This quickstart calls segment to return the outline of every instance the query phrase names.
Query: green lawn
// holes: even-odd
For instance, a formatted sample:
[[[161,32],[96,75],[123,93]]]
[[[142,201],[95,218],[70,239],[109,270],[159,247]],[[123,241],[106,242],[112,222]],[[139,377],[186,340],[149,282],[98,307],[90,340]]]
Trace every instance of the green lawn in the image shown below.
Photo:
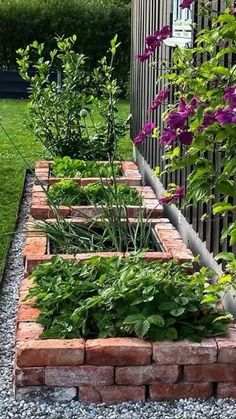
[[[14,229],[24,180],[24,174],[26,169],[26,165],[19,153],[14,147],[0,126],[0,159],[1,163],[0,168],[0,279],[3,270],[6,256]],[[10,137],[15,143],[20,151],[33,169],[35,160],[42,158],[47,158],[47,153],[43,148],[40,142],[36,140],[32,133],[28,132],[24,127],[24,117],[23,115],[27,102],[22,100],[0,100],[0,114],[1,122]],[[128,138],[120,141],[119,152],[122,158],[132,159],[132,145]],[[129,113],[129,102],[121,102],[119,106],[120,115],[125,118]]]

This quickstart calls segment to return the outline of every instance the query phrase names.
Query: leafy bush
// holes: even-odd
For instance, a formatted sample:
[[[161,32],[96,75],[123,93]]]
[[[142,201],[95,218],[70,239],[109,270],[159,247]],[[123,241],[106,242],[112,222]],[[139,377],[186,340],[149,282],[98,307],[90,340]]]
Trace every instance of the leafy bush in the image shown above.
[[[123,121],[119,119],[116,106],[119,90],[117,82],[114,76],[113,62],[118,47],[117,36],[112,40],[109,51],[111,57],[109,65],[105,56],[93,73],[88,69],[86,56],[76,52],[74,47],[76,40],[76,35],[68,38],[57,38],[56,48],[50,51],[50,58],[45,57],[45,45],[35,41],[24,49],[18,49],[19,57],[17,61],[19,66],[21,76],[30,83],[31,90],[30,101],[27,114],[27,123],[29,128],[51,153],[56,156],[69,156],[73,158],[81,158],[87,160],[105,160],[113,158],[118,140],[125,135],[128,121]],[[95,110],[99,115],[99,122],[95,122],[94,116]],[[57,74],[57,82],[53,79],[53,75]]]
[[[66,206],[77,205],[106,204],[111,205],[115,204],[126,205],[141,205],[141,200],[137,191],[137,190],[126,185],[119,184],[115,186],[113,185],[106,186],[100,183],[92,184],[85,187],[80,187],[77,183],[72,180],[63,180],[51,186],[48,192],[48,202],[57,205],[68,205]]]
[[[52,174],[56,177],[72,177],[70,178],[76,177],[80,178],[81,177],[106,177],[117,176],[120,174],[120,169],[119,164],[109,164],[111,163],[100,164],[95,161],[74,160],[66,156],[62,158],[55,158],[52,164]]]
[[[205,268],[189,277],[183,268],[173,262],[165,263],[148,263],[136,255],[128,259],[118,257],[108,258],[102,258],[96,257],[86,262],[78,262],[63,260],[58,257],[54,257],[51,262],[37,266],[32,275],[34,279],[34,286],[30,291],[30,296],[36,297],[36,305],[41,311],[38,321],[45,327],[43,335],[46,338],[70,338],[83,337],[88,338],[122,336],[132,336],[145,337],[155,340],[169,339],[174,340],[186,338],[197,341],[205,337],[214,336],[224,334],[231,316],[219,307],[220,295],[230,284],[223,278],[218,280],[217,284],[213,286],[206,282],[209,273]]]
[[[88,3],[83,0],[71,0],[67,2],[63,0],[9,0],[0,2],[0,66],[8,68],[16,68],[16,50],[20,48],[24,48],[36,39],[40,42],[48,42],[47,53],[55,47],[55,43],[53,39],[56,35],[68,37],[75,33],[80,41],[79,47],[81,52],[89,57],[89,65],[91,69],[95,67],[98,59],[106,54],[108,42],[117,33],[122,44],[117,56],[116,69],[116,73],[119,74],[119,83],[126,84],[130,65],[130,7],[129,2],[115,1],[90,0]],[[9,30],[9,28],[14,28],[14,30]]]

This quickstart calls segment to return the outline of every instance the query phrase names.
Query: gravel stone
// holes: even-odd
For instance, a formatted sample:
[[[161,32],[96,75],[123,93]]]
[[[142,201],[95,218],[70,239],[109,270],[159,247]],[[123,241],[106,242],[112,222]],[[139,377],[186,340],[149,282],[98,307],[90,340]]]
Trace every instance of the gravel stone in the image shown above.
[[[48,398],[39,399],[32,396],[27,398],[27,401],[23,400],[15,400],[13,392],[12,379],[14,356],[14,347],[16,327],[16,317],[18,298],[18,289],[23,276],[23,248],[25,240],[24,233],[24,226],[28,216],[31,189],[33,184],[33,177],[28,175],[26,181],[25,191],[16,230],[8,257],[7,266],[5,272],[3,288],[0,297],[0,419],[92,419],[213,419],[236,419],[236,401],[231,399],[223,400],[211,399],[206,401],[189,399],[187,400],[180,400],[173,403],[163,402],[133,403],[123,403],[119,405],[110,406],[103,404],[98,405],[92,404],[86,405],[74,400],[60,403],[54,402]]]

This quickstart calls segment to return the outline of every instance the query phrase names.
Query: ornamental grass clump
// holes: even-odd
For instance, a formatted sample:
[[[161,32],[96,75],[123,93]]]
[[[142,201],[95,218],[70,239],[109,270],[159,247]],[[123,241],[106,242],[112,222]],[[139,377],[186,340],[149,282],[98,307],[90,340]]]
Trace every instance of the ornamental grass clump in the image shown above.
[[[155,341],[164,339],[179,340],[185,338],[198,341],[205,337],[216,336],[225,334],[231,317],[220,305],[222,295],[232,283],[231,279],[223,277],[218,279],[215,285],[210,285],[208,277],[213,274],[204,268],[192,275],[188,275],[184,268],[172,261],[167,263],[157,262],[146,262],[140,253],[128,258],[116,257],[110,258],[94,257],[88,261],[68,261],[55,256],[50,262],[37,266],[32,275],[33,285],[29,292],[29,298],[36,297],[35,304],[41,311],[38,321],[44,326],[43,338],[101,338],[121,336],[136,336],[140,338],[147,338]]]

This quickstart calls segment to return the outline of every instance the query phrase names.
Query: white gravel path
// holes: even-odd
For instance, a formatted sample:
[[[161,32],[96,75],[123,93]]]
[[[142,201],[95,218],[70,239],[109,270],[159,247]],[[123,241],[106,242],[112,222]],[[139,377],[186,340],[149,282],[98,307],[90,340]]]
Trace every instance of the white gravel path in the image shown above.
[[[23,277],[23,266],[22,251],[24,243],[24,235],[22,232],[28,213],[30,191],[32,184],[32,177],[28,177],[24,199],[20,214],[16,233],[14,237],[8,259],[3,288],[0,297],[0,419],[6,419],[10,418],[17,419],[90,419],[140,419],[144,418],[153,419],[236,419],[236,401],[232,400],[216,400],[212,399],[208,401],[194,400],[181,400],[174,403],[124,403],[116,406],[98,405],[91,404],[85,405],[75,401],[65,404],[50,404],[45,401],[15,401],[12,389],[12,377],[14,354],[14,347],[16,323],[16,314],[18,298],[18,289],[20,282]]]

